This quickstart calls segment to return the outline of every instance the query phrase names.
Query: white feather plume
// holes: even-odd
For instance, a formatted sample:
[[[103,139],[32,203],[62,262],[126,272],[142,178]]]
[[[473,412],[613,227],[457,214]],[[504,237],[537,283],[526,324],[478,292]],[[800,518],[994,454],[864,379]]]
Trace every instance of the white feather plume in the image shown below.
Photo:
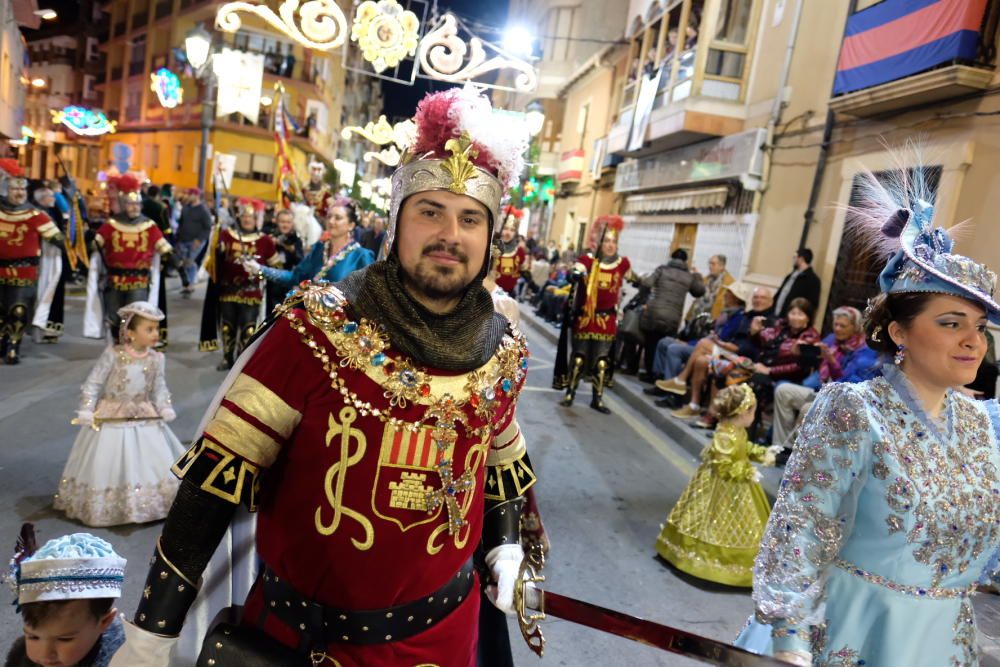
[[[506,114],[494,113],[490,101],[478,90],[470,85],[457,92],[455,102],[450,112],[456,123],[460,132],[467,132],[474,142],[487,151],[490,157],[489,163],[491,167],[497,170],[499,179],[507,190],[518,182],[524,166],[524,158],[529,145],[529,135],[526,122],[520,117]]]
[[[292,203],[290,208],[293,214],[293,221],[296,232],[302,240],[305,251],[308,252],[312,245],[319,241],[323,231],[322,227],[313,214],[311,207],[302,203]]]

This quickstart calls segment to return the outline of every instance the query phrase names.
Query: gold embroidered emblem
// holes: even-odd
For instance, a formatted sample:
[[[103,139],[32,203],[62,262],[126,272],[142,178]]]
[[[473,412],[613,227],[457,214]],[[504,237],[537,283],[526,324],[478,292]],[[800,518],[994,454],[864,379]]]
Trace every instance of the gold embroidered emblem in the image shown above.
[[[478,151],[472,148],[470,136],[464,132],[459,138],[448,140],[445,145],[446,150],[450,151],[452,155],[441,163],[441,168],[448,173],[452,180],[448,189],[455,194],[466,194],[468,190],[467,182],[478,177],[475,165],[470,161],[478,156]]]
[[[402,472],[400,482],[389,482],[390,495],[389,506],[394,509],[413,510],[427,512],[427,494],[433,491],[433,487],[423,485],[427,478],[427,474],[412,473]]]
[[[8,245],[17,246],[22,245],[29,225],[23,224],[20,225],[2,221],[0,221],[0,238],[6,241]]]
[[[340,422],[331,414],[328,421],[329,427],[326,437],[326,446],[330,447],[334,440],[339,438],[339,458],[327,471],[324,482],[324,488],[327,501],[334,514],[329,522],[323,521],[324,507],[317,507],[315,515],[315,526],[320,535],[329,536],[336,532],[343,517],[355,520],[364,530],[364,540],[350,539],[357,549],[364,551],[370,549],[374,540],[374,531],[371,521],[361,513],[344,505],[343,495],[348,469],[361,461],[366,451],[367,443],[364,432],[352,426],[357,417],[357,410],[346,405],[339,413]],[[351,453],[351,442],[357,440],[357,448]]]
[[[434,521],[440,513],[440,508],[431,509],[428,505],[428,496],[435,488],[427,483],[441,461],[451,457],[454,447],[454,442],[445,450],[441,450],[434,444],[432,427],[423,427],[415,431],[386,424],[383,432],[382,441],[372,498],[372,509],[377,516],[398,525],[402,531]]]
[[[123,232],[116,229],[111,233],[112,247],[114,252],[122,252],[127,249],[131,249],[143,254],[149,250],[148,233],[144,230],[137,233]]]

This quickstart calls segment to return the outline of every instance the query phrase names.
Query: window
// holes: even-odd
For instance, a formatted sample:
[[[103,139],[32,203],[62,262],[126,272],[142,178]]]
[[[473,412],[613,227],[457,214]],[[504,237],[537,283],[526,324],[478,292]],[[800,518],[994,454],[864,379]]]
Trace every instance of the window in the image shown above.
[[[86,37],[86,61],[89,62],[100,60],[100,51],[98,39],[91,37]]]
[[[749,24],[753,0],[723,0],[720,6],[714,39],[738,45],[745,45],[747,41]]]
[[[273,156],[253,154],[239,151],[233,151],[235,158],[234,177],[243,179],[269,183],[273,182],[275,160]]]
[[[175,145],[174,160],[174,171],[182,172],[183,156],[183,145],[179,144]]]
[[[127,92],[126,101],[125,117],[127,122],[138,122],[141,117],[141,109],[142,89],[137,86],[131,86]]]
[[[738,101],[742,96],[746,77],[754,9],[754,0],[721,0],[716,18],[715,31],[708,51],[701,91],[702,96]]]
[[[145,66],[146,46],[146,36],[144,34],[132,38],[129,60],[129,75],[132,76],[140,74],[144,71]]]
[[[84,100],[92,100],[97,98],[97,92],[94,87],[96,82],[96,77],[92,75],[86,74],[83,77],[83,89],[82,96]]]
[[[542,60],[547,61],[563,61],[569,59],[571,52],[571,43],[568,38],[572,34],[576,21],[576,7],[557,7],[549,10],[547,17],[540,25],[540,32],[542,36]]]

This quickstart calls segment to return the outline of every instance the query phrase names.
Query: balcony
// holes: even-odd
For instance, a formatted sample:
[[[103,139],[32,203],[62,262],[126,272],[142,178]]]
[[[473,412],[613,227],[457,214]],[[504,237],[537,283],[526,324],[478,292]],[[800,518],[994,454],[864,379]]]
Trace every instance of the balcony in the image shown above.
[[[171,0],[162,0],[155,5],[155,11],[154,16],[157,21],[170,15],[172,11],[172,4]]]
[[[144,11],[145,12],[134,14],[132,22],[132,27],[133,31],[140,29],[145,28],[148,22],[149,16],[148,12]]]
[[[644,27],[636,29],[630,49],[627,80],[622,89],[617,119],[608,134],[608,152],[621,156],[640,157],[744,131],[746,111],[744,101],[754,42],[755,17],[762,3],[757,0],[737,0],[714,4],[697,0],[682,0],[664,14],[648,16]]]
[[[988,90],[995,74],[997,26],[1000,21],[1000,6],[996,3],[979,3],[969,2],[949,12],[934,4],[908,15],[888,11],[872,12],[876,8],[864,9],[848,16],[838,62],[830,106],[836,112],[861,117],[906,110],[926,104]],[[894,33],[896,23],[918,16],[923,22],[934,25],[938,39],[928,45],[904,32],[887,46],[886,35]]]
[[[113,27],[112,38],[121,36],[125,33],[126,27],[126,21],[122,20],[115,23]]]
[[[143,74],[145,69],[145,63],[141,60],[130,62],[128,69],[129,76],[135,76]]]
[[[123,72],[123,69],[121,65],[112,67],[111,71],[110,80],[114,81],[121,80]]]
[[[960,65],[953,65],[940,69],[934,70],[871,88],[832,98],[829,105],[835,112],[862,117],[910,108],[935,101],[957,97],[970,93],[987,90],[994,75],[993,70]]]

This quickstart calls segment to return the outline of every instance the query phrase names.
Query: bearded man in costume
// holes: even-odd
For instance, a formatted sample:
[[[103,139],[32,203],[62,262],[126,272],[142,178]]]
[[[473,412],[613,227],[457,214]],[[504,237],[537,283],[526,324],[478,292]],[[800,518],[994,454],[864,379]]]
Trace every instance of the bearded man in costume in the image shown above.
[[[618,239],[625,223],[620,216],[601,216],[595,222],[590,235],[590,246],[597,249],[596,255],[589,253],[580,256],[573,267],[574,293],[570,300],[572,312],[564,320],[564,330],[572,326],[572,354],[565,383],[566,393],[560,405],[569,406],[573,404],[579,383],[585,372],[591,376],[592,398],[590,407],[606,415],[611,411],[603,404],[603,394],[611,378],[612,368],[611,351],[617,332],[617,314],[624,282],[635,280],[628,258],[618,256]],[[557,362],[556,377],[564,372]]]
[[[259,231],[258,220],[264,209],[264,202],[243,197],[238,204],[238,221],[232,228],[216,229],[209,247],[210,256],[205,266],[211,280],[203,306],[201,339],[198,349],[205,351],[218,349],[217,330],[221,328],[224,357],[217,370],[232,369],[235,357],[245,349],[262,315],[264,281],[259,271],[253,272],[247,270],[245,263],[250,260],[272,266],[280,265],[281,260],[272,237]]]
[[[516,297],[515,289],[527,256],[525,249],[518,242],[518,224],[523,215],[523,210],[517,209],[512,206],[508,206],[504,208],[503,223],[500,231],[499,244],[500,256],[497,270],[498,274],[495,283],[511,297]]]
[[[155,306],[159,305],[159,286],[162,279],[161,264],[172,252],[172,248],[155,222],[141,214],[142,202],[139,179],[130,174],[125,174],[109,180],[109,188],[117,192],[116,202],[110,208],[117,211],[111,218],[99,227],[94,238],[95,252],[91,255],[87,291],[87,303],[84,324],[84,335],[93,338],[103,338],[105,325],[112,335],[116,337],[121,321],[117,311],[127,304],[137,301],[146,301]],[[159,308],[165,312],[165,302]],[[102,277],[105,284],[99,285]]]
[[[313,210],[315,216],[321,220],[325,220],[327,216],[327,210],[333,195],[329,186],[324,180],[327,169],[326,164],[313,160],[308,165],[310,181],[303,190],[303,195],[307,203]]]
[[[156,548],[142,599],[113,665],[164,665],[198,589],[196,583],[241,502],[257,512],[257,551],[263,568],[245,603],[240,624],[221,625],[205,639],[202,660],[221,667],[249,664],[251,654],[273,665],[405,666],[474,667],[480,597],[472,555],[480,546],[495,605],[509,613],[523,552],[517,540],[525,493],[535,480],[514,411],[528,365],[524,339],[498,314],[482,284],[501,198],[518,177],[527,143],[526,129],[494,114],[487,99],[470,90],[454,89],[425,97],[416,110],[417,140],[394,176],[386,259],[352,273],[340,283],[305,284],[278,309],[276,320],[239,359],[199,439],[174,468],[183,481]]]
[[[15,159],[5,158],[0,160],[0,187],[5,190],[0,196],[0,356],[10,365],[19,363],[20,345],[31,318],[37,293],[40,260],[43,249],[42,241],[48,241],[58,246],[63,242],[63,236],[47,214],[28,204],[27,181]]]

